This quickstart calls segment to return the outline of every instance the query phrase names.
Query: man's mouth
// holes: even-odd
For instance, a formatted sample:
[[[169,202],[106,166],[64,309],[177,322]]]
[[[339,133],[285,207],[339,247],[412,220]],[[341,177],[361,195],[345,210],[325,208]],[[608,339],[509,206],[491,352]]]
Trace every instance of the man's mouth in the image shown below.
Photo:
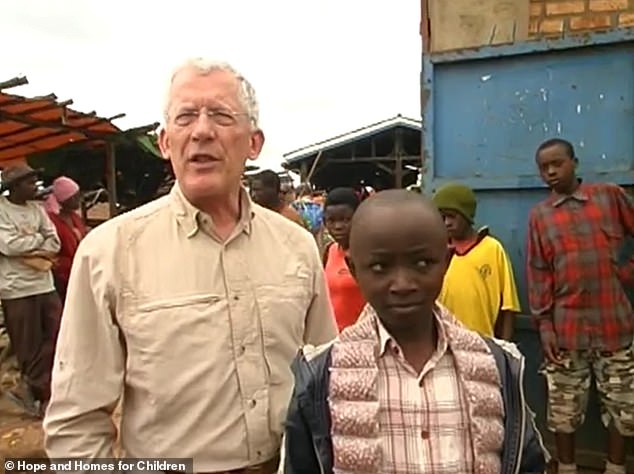
[[[190,161],[194,163],[204,163],[217,162],[221,160],[219,160],[213,156],[208,154],[195,154],[190,157],[189,161]]]

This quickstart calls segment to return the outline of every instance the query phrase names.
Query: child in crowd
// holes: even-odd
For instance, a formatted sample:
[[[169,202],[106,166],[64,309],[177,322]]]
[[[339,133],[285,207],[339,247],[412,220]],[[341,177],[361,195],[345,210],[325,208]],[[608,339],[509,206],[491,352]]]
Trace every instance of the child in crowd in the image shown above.
[[[544,371],[548,387],[547,427],[555,433],[560,474],[576,474],[575,451],[575,431],[583,424],[593,373],[601,405],[602,421],[608,429],[608,448],[605,474],[626,474],[625,437],[634,436],[634,356],[632,350],[634,327],[632,308],[624,287],[632,284],[634,266],[631,257],[622,266],[619,258],[626,236],[634,237],[634,199],[617,185],[582,183],[576,174],[577,160],[572,143],[555,137],[538,146],[536,158],[540,176],[552,191],[551,195],[532,209],[529,218],[527,264],[527,276],[531,311],[539,328],[545,359]]]
[[[340,472],[409,474],[428,472],[439,474],[476,473],[543,473],[546,467],[547,456],[533,422],[533,416],[524,401],[522,382],[522,356],[512,344],[485,338],[459,324],[450,312],[436,304],[447,265],[447,233],[443,220],[433,203],[419,194],[404,190],[389,190],[378,193],[361,204],[352,218],[349,240],[350,267],[368,304],[356,323],[343,330],[338,339],[324,346],[303,348],[293,365],[296,382],[288,413],[285,438],[285,472],[309,474]]]
[[[450,183],[438,189],[433,198],[444,219],[449,237],[449,263],[439,301],[451,311],[468,328],[488,337],[495,337],[510,340],[513,333],[514,314],[521,311],[511,262],[501,243],[490,235],[487,226],[477,230],[473,226],[477,205],[475,194],[470,188],[458,183]]]
[[[326,248],[324,254],[324,266],[331,299],[339,331],[352,324],[356,321],[365,304],[365,300],[354,278],[350,273],[346,259],[349,242],[350,224],[352,217],[360,202],[358,195],[352,188],[335,188],[327,194],[324,206],[324,219],[327,232],[335,239]]]

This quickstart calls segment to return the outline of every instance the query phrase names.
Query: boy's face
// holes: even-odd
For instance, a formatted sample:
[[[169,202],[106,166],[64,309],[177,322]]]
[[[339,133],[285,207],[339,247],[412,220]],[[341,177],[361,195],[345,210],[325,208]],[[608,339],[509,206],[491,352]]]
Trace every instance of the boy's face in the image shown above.
[[[338,244],[345,248],[348,247],[350,227],[351,220],[354,213],[354,209],[348,205],[342,204],[327,206],[324,211],[324,219],[325,225],[328,231]]]
[[[255,179],[251,182],[250,191],[253,201],[260,205],[264,207],[269,207],[273,205],[276,201],[279,195],[273,188],[266,186],[261,180]]]
[[[577,164],[576,158],[569,156],[565,147],[557,144],[539,151],[536,160],[540,175],[542,179],[550,188],[559,193],[567,193],[574,185],[576,178],[575,172]]]
[[[440,292],[446,268],[447,244],[447,235],[441,218],[431,210],[419,203],[405,203],[397,212],[391,207],[376,207],[366,214],[351,237],[350,248],[350,261],[351,269],[365,298],[374,308],[388,330],[402,332],[419,327],[421,323],[430,317],[434,303]]]
[[[440,211],[444,221],[449,237],[452,239],[460,240],[466,237],[471,227],[471,225],[464,216],[455,211],[447,209],[441,209]]]

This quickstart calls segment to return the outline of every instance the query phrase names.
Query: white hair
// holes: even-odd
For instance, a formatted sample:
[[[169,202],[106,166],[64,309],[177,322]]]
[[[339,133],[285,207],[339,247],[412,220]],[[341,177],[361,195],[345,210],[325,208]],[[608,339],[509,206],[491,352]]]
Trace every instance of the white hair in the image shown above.
[[[246,112],[253,127],[258,129],[259,125],[259,106],[254,88],[248,80],[232,66],[226,62],[201,58],[186,59],[186,61],[174,69],[169,82],[163,110],[164,119],[167,123],[169,109],[171,100],[171,87],[177,75],[187,69],[194,69],[201,74],[205,75],[215,71],[222,71],[230,73],[235,76],[239,83],[239,99]]]

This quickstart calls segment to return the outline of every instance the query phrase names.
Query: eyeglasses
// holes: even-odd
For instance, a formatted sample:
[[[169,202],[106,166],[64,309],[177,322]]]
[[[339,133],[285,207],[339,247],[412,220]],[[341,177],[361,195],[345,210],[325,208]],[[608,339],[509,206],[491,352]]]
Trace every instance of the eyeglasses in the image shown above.
[[[214,124],[225,127],[233,126],[237,124],[237,117],[248,115],[247,113],[239,113],[224,109],[209,110],[204,108],[200,110],[188,109],[179,110],[174,116],[174,123],[179,126],[186,126],[190,125],[199,119],[200,113],[203,112]]]

